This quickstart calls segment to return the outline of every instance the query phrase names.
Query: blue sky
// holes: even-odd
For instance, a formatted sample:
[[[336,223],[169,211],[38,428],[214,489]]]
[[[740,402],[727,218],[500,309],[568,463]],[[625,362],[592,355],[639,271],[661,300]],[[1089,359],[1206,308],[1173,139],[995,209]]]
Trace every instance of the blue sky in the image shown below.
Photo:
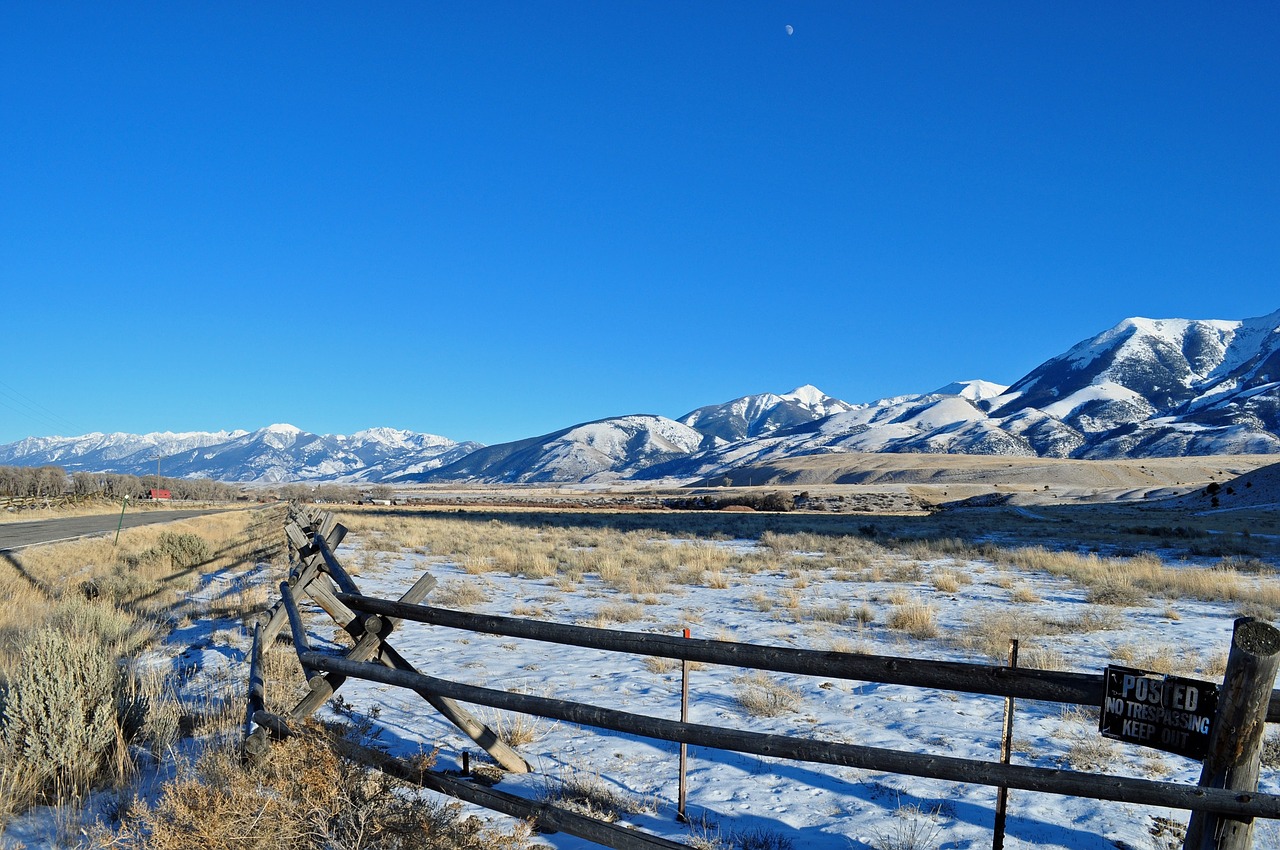
[[[0,305],[5,341],[0,376],[0,440],[101,431],[254,429],[278,421],[329,434],[387,425],[494,444],[591,419],[640,412],[678,416],[699,405],[810,383],[854,403],[977,377],[1004,383],[1127,316],[1240,319],[1280,309],[1280,6],[1272,3],[585,3],[7,3],[0,7]]]

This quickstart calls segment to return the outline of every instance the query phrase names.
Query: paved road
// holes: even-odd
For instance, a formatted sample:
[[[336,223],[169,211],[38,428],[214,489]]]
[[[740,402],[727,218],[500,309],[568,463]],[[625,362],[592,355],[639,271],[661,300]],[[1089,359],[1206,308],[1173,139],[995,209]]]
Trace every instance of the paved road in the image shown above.
[[[98,534],[114,533],[120,521],[120,513],[52,519],[24,522],[0,523],[0,553],[36,544],[53,542]],[[132,513],[125,511],[123,527],[128,528],[158,523],[164,523],[219,512],[215,509],[151,511]]]

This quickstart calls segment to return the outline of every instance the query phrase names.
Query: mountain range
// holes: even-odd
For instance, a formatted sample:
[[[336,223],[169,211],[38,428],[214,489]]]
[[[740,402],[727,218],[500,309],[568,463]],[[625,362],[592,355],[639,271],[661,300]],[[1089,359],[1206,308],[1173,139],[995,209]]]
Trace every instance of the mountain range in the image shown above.
[[[349,436],[312,434],[286,424],[252,431],[34,437],[0,447],[0,465],[58,465],[68,470],[150,474],[159,460],[162,475],[246,482],[325,481],[564,483],[709,478],[755,463],[795,456],[837,452],[925,452],[1105,459],[1222,454],[1280,454],[1280,310],[1269,315],[1241,321],[1130,318],[1052,358],[1009,386],[978,380],[955,382],[926,394],[898,396],[860,404],[845,402],[808,385],[783,394],[763,393],[701,407],[676,419],[650,414],[625,415],[576,425],[544,435],[493,446],[386,428],[369,429]]]

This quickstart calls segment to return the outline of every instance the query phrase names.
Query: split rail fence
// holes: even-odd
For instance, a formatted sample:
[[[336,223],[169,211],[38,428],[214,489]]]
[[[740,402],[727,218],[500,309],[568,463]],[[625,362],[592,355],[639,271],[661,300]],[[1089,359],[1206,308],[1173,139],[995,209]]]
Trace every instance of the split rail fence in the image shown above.
[[[272,739],[284,738],[335,694],[347,679],[356,678],[412,690],[484,749],[505,772],[524,773],[532,769],[522,756],[460,704],[466,703],[666,741],[770,757],[1053,794],[1191,810],[1185,850],[1248,850],[1254,818],[1280,819],[1280,796],[1257,792],[1259,754],[1265,722],[1280,722],[1280,693],[1271,690],[1280,660],[1280,630],[1248,618],[1237,621],[1211,743],[1199,785],[1034,767],[739,730],[659,718],[575,702],[459,683],[422,673],[396,651],[389,639],[404,620],[487,634],[640,655],[788,673],[1098,707],[1104,701],[1104,675],[801,649],[665,636],[454,611],[423,604],[437,582],[426,573],[396,602],[364,595],[333,553],[347,533],[331,513],[293,504],[285,527],[294,557],[288,581],[280,583],[280,597],[255,626],[245,726],[246,757],[265,758]],[[335,738],[335,745],[345,754],[414,784],[532,822],[543,832],[562,831],[617,850],[676,848],[686,845],[479,785],[445,772],[420,769],[386,754]],[[308,691],[285,717],[266,712],[261,653],[287,628],[308,683]],[[297,605],[304,594],[352,637],[353,645],[340,655],[312,650]]]

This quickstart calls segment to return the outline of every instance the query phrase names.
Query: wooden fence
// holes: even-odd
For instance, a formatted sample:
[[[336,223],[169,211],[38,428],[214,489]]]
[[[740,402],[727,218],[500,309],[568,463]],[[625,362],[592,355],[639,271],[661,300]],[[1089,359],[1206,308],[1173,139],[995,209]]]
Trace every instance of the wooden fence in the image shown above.
[[[94,500],[94,496],[79,494],[71,495],[16,497],[0,497],[0,510],[15,510],[40,509],[85,503]]]
[[[436,582],[426,573],[397,601],[364,596],[333,553],[347,532],[330,513],[293,506],[285,529],[295,556],[289,579],[280,585],[280,598],[255,628],[245,729],[245,754],[258,759],[268,752],[270,739],[289,736],[292,725],[315,713],[351,677],[412,690],[486,750],[505,771],[526,773],[530,768],[523,758],[459,703],[469,703],[666,741],[807,762],[845,766],[937,779],[1193,811],[1185,848],[1248,849],[1253,818],[1280,818],[1280,795],[1257,793],[1258,761],[1264,722],[1280,721],[1280,692],[1271,692],[1280,656],[1280,632],[1265,623],[1238,620],[1209,754],[1199,786],[1127,777],[1033,767],[738,730],[657,718],[597,706],[458,683],[420,673],[391,646],[390,637],[403,620],[470,631],[601,650],[863,682],[875,682],[1100,707],[1104,698],[1104,675],[833,652],[672,637],[453,611],[423,604]],[[346,754],[421,786],[518,817],[533,819],[542,831],[563,831],[618,850],[686,846],[431,771],[423,772],[385,754],[338,741]],[[285,717],[266,713],[260,655],[287,627],[310,690]],[[310,649],[296,602],[303,593],[349,633],[354,643],[342,656]]]

